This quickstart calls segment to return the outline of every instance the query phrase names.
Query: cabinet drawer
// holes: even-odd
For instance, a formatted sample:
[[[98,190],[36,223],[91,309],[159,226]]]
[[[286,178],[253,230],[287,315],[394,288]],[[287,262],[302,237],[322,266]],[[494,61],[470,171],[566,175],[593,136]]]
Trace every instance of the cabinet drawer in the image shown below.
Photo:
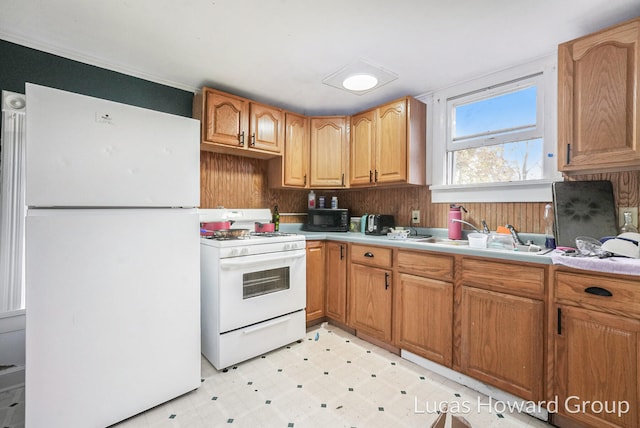
[[[392,267],[392,249],[372,246],[359,245],[355,245],[352,245],[351,258],[352,262],[374,266],[383,267]]]
[[[397,252],[397,264],[400,271],[447,281],[453,281],[453,271],[454,261],[453,257],[422,252],[407,251],[401,250]]]
[[[512,292],[520,292],[532,295],[544,296],[545,286],[545,268],[542,266],[537,266],[518,264],[512,264],[502,261],[498,262],[471,258],[464,258],[462,264],[462,279],[465,284],[471,284],[481,288],[501,290]]]
[[[636,280],[616,278],[604,275],[585,274],[560,271],[555,271],[555,299],[586,307],[637,318],[640,317],[640,281]]]

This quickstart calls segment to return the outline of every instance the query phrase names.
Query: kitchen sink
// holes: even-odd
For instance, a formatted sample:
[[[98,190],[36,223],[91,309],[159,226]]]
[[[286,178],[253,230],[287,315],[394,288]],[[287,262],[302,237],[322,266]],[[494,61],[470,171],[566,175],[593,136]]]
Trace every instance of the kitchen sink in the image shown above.
[[[433,237],[424,238],[414,239],[411,241],[415,242],[433,244],[447,245],[458,246],[468,246],[468,240],[454,240],[446,238]]]

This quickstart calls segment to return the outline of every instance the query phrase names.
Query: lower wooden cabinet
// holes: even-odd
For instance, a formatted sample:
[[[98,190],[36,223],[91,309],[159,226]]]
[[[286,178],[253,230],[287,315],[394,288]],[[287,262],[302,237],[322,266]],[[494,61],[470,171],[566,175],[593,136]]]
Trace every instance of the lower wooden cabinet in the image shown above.
[[[640,427],[640,289],[637,277],[586,274],[580,271],[555,270],[554,275],[554,291],[556,322],[554,327],[555,373],[555,393],[558,403],[558,414],[553,422],[561,427],[573,427],[577,424],[590,427]]]
[[[527,400],[538,401],[543,399],[544,371],[544,305],[544,301],[464,286],[462,290],[460,351],[461,359],[461,372]]]
[[[392,250],[387,248],[359,245],[351,245],[351,263],[349,269],[349,313],[348,322],[349,326],[375,338],[390,343],[392,339]]]
[[[396,299],[396,345],[401,348],[443,365],[451,367],[452,357],[453,291],[453,284],[446,282],[404,273],[399,273],[398,278],[398,283]]]
[[[307,241],[306,246],[306,278],[307,284],[306,303],[306,322],[318,320],[325,316],[325,245],[324,241]]]
[[[453,347],[453,271],[454,261],[453,257],[422,252],[399,250],[397,256],[397,284],[394,295],[394,334],[396,346],[445,366],[451,367]]]
[[[459,293],[460,305],[456,316],[459,323],[458,337],[454,337],[459,367],[454,364],[454,368],[470,376],[527,400],[538,402],[545,399],[545,313],[546,267],[539,265],[471,258],[463,258]]]
[[[325,273],[326,291],[325,300],[327,317],[341,323],[346,324],[347,306],[347,250],[348,246],[346,243],[329,241],[326,244],[326,266]]]

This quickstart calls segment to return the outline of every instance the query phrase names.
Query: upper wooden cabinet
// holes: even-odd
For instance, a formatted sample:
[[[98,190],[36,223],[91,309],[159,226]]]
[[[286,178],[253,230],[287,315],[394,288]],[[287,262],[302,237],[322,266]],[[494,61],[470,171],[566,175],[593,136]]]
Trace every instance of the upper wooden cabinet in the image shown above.
[[[194,97],[193,117],[201,120],[201,150],[217,152],[260,158],[269,158],[280,155],[284,140],[284,115],[281,109],[257,103],[247,99],[205,87],[202,92]]]
[[[351,120],[350,186],[366,186],[386,184],[426,184],[425,172],[426,154],[426,105],[410,97],[406,97],[353,116]]]
[[[616,171],[640,169],[640,134],[640,17],[581,38],[558,45],[558,123],[559,169],[566,173]]]
[[[310,122],[310,177],[309,182],[311,188],[341,188],[347,186],[348,129],[346,116],[328,116],[326,117],[311,117]]]
[[[268,178],[270,187],[293,187],[302,188],[307,187],[308,183],[309,165],[309,140],[310,134],[308,117],[288,112],[285,112],[285,129],[284,148],[282,156],[274,158],[269,161],[268,172],[269,176]]]

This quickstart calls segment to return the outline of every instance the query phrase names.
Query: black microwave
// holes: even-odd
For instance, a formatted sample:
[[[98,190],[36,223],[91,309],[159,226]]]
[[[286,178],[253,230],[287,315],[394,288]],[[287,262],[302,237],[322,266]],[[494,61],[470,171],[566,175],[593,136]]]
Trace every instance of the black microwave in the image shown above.
[[[308,231],[325,232],[348,232],[349,228],[349,218],[348,209],[309,209],[306,223],[304,229]]]

